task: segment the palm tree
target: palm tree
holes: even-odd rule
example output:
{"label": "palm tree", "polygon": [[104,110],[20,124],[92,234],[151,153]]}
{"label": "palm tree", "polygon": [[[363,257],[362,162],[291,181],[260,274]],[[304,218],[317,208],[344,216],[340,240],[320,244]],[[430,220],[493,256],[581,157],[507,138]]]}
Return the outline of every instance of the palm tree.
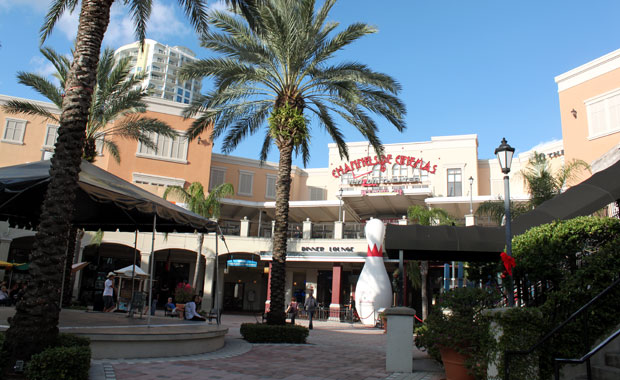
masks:
{"label": "palm tree", "polygon": [[[529,201],[525,203],[510,201],[510,208],[511,220],[515,219],[519,216],[535,208],[546,201],[561,193],[566,186],[568,182],[578,178],[578,173],[582,170],[590,170],[589,164],[581,160],[572,160],[561,167],[554,174],[550,161],[544,153],[540,153],[534,152],[528,161],[528,165],[518,173],[523,179],[531,197]],[[503,222],[505,211],[504,201],[500,198],[495,201],[486,201],[482,203],[476,212],[477,216],[487,215],[499,225]]]}
{"label": "palm tree", "polygon": [[[454,223],[454,219],[445,210],[438,208],[429,209],[418,205],[413,205],[408,208],[408,220],[415,224],[427,226],[434,225],[450,225]],[[422,307],[422,318],[425,319],[428,315],[428,301],[431,296],[427,285],[428,279],[429,262],[425,260],[419,262],[419,270],[417,271],[408,264],[408,273],[415,288],[418,283],[421,289]]]}
{"label": "palm tree", "polygon": [[[224,183],[212,189],[206,197],[203,185],[198,182],[192,182],[187,190],[179,186],[170,186],[165,189],[163,196],[165,200],[170,195],[177,197],[187,204],[189,210],[207,218],[218,218],[220,214],[220,207],[221,209],[220,199],[226,196],[230,196],[234,195],[234,189],[232,184]],[[199,269],[200,259],[202,255],[202,248],[204,240],[204,233],[199,233],[198,238],[197,258],[192,288],[196,288]]]}
{"label": "palm tree", "polygon": [[560,167],[559,170],[553,173],[550,161],[544,153],[540,153],[534,152],[528,161],[528,166],[520,171],[520,174],[523,178],[530,193],[531,197],[530,204],[534,208],[546,201],[561,193],[569,182],[577,178],[579,172],[583,170],[590,170],[589,165],[582,160],[574,159]]}
{"label": "palm tree", "polygon": [[[113,138],[117,136],[138,141],[151,148],[155,148],[150,136],[152,132],[169,137],[175,137],[176,133],[168,124],[153,118],[142,117],[137,114],[147,111],[144,99],[149,94],[138,87],[142,78],[138,76],[129,76],[131,66],[130,57],[123,58],[115,64],[114,53],[112,49],[105,49],[98,60],[97,81],[92,94],[92,104],[89,110],[83,158],[91,162],[95,161],[97,154],[97,142],[102,141],[103,145],[116,161],[120,162],[119,148]],[[41,53],[56,69],[55,77],[60,81],[58,87],[42,76],[33,73],[19,72],[17,77],[20,83],[32,88],[47,98],[61,110],[64,90],[71,63],[69,59],[50,48],[41,48]],[[7,113],[25,113],[50,119],[58,123],[59,118],[31,101],[12,100],[2,107]]]}
{"label": "palm tree", "polygon": [[[84,147],[86,126],[89,120],[93,92],[97,82],[98,61],[102,43],[110,18],[110,10],[114,0],[53,0],[41,29],[41,44],[48,38],[57,22],[67,9],[72,13],[80,3],[80,15],[72,62],[66,77],[59,131],[50,170],[51,178],[43,204],[40,221],[30,259],[30,270],[31,279],[23,300],[16,305],[16,314],[11,320],[4,344],[4,352],[8,353],[7,367],[13,366],[16,360],[27,360],[34,354],[51,345],[57,337],[59,309],[58,304],[64,256],[72,218],[81,158]],[[138,39],[144,41],[148,19],[152,8],[152,0],[125,0],[131,11]],[[193,26],[199,32],[207,30],[207,17],[206,0],[178,0]],[[255,0],[227,0],[228,4],[239,5],[250,4]]]}
{"label": "palm tree", "polygon": [[330,37],[338,23],[325,21],[336,0],[326,0],[321,8],[315,11],[315,0],[266,0],[256,6],[256,14],[259,25],[253,30],[245,20],[229,13],[215,12],[210,14],[210,22],[222,32],[208,31],[202,38],[202,45],[223,56],[201,60],[185,66],[180,72],[185,79],[209,77],[214,79],[214,89],[195,101],[188,110],[187,115],[200,114],[188,131],[188,137],[192,139],[213,126],[211,138],[224,136],[222,150],[229,154],[245,136],[256,134],[265,125],[260,159],[264,161],[273,143],[279,150],[279,169],[276,182],[276,206],[271,279],[271,302],[267,322],[271,324],[285,324],[284,301],[285,270],[292,156],[301,153],[304,164],[308,162],[311,131],[307,114],[313,114],[321,127],[329,134],[338,146],[341,157],[349,158],[344,138],[336,123],[334,115],[355,127],[373,146],[379,155],[384,152],[377,134],[379,128],[367,111],[384,117],[400,131],[404,130],[405,107],[396,96],[401,87],[392,77],[374,71],[362,64],[349,62],[334,64],[330,63],[335,54],[361,37],[376,32],[375,28],[357,22]]}

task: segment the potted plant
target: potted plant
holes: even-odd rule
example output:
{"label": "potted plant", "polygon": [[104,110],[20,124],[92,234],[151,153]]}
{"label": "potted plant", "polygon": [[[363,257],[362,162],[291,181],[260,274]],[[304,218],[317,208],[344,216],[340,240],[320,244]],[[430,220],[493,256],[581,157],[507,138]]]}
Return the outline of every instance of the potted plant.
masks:
{"label": "potted plant", "polygon": [[499,295],[486,289],[474,288],[456,288],[441,295],[422,327],[416,330],[415,343],[417,347],[426,349],[431,357],[443,363],[446,373],[447,380],[469,380],[486,378],[486,367],[488,347],[493,343],[490,335],[488,319],[481,314],[483,310],[494,306],[499,299]]}
{"label": "potted plant", "polygon": [[175,302],[178,308],[184,307],[185,303],[191,301],[196,291],[188,284],[179,284],[175,290]]}

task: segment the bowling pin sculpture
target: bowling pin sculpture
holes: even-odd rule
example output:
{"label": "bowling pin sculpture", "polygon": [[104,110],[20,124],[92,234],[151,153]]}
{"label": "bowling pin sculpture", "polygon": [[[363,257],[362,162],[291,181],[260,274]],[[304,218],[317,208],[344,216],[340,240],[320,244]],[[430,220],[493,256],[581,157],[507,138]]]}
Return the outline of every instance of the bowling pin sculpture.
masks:
{"label": "bowling pin sculpture", "polygon": [[365,264],[358,279],[355,292],[355,305],[362,324],[367,325],[374,326],[378,313],[377,309],[386,308],[391,307],[392,290],[390,281],[383,260],[382,246],[385,233],[385,227],[382,221],[378,219],[371,219],[366,223],[365,232],[368,245],[367,256],[365,260]]}

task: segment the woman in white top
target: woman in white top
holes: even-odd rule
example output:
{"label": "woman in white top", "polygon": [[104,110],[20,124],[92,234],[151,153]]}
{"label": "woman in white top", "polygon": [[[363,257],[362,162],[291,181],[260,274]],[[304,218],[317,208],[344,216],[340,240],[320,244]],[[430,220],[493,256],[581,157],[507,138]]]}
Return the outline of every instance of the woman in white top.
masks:
{"label": "woman in white top", "polygon": [[185,319],[187,320],[202,321],[206,321],[206,319],[199,315],[196,310],[197,304],[201,302],[201,297],[197,295],[195,295],[193,299],[193,301],[191,301],[185,304]]}

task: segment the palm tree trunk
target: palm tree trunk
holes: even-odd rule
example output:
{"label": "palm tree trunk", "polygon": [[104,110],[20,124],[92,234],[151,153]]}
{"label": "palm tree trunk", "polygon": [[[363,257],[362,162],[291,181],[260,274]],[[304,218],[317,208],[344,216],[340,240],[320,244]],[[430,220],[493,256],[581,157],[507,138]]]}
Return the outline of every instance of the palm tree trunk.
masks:
{"label": "palm tree trunk", "polygon": [[292,142],[288,144],[279,145],[280,155],[278,175],[276,185],[276,200],[274,233],[273,238],[271,279],[270,290],[271,288],[270,310],[267,316],[267,323],[271,324],[284,325],[286,321],[284,309],[285,283],[285,267],[287,248],[287,237],[290,193],[291,183],[291,173],[293,146]]}
{"label": "palm tree trunk", "polygon": [[50,171],[51,179],[42,208],[41,219],[30,260],[30,281],[23,299],[16,305],[16,314],[10,321],[10,326],[6,333],[5,348],[11,357],[7,366],[12,367],[17,359],[26,360],[34,354],[53,344],[58,335],[59,299],[67,237],[73,216],[79,172],[92,93],[96,80],[97,65],[102,41],[109,22],[110,10],[113,0],[82,0],[81,5],[80,17],[73,61],[67,78],[57,141]]}
{"label": "palm tree trunk", "polygon": [[198,240],[197,257],[196,261],[195,270],[192,287],[198,292],[198,289],[196,289],[198,282],[199,269],[201,260],[203,243],[204,241],[204,235],[205,234],[201,233],[198,236]]}
{"label": "palm tree trunk", "polygon": [[428,288],[427,284],[428,278],[428,268],[429,264],[428,261],[421,261],[420,265],[421,267],[421,280],[422,316],[422,320],[426,320],[428,313]]}

